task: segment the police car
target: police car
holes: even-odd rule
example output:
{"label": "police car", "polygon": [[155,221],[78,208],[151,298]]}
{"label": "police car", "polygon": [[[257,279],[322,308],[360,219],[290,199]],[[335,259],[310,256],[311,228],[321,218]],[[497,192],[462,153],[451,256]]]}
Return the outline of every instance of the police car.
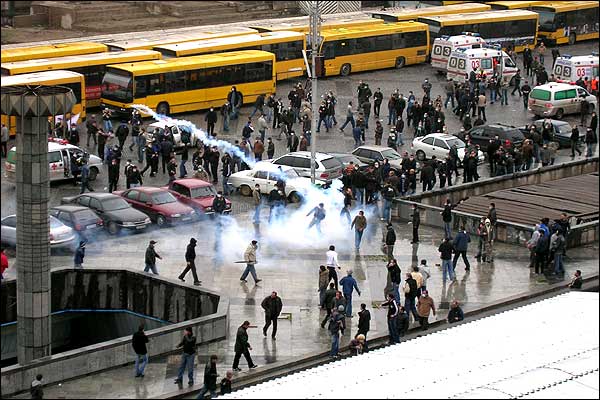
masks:
{"label": "police car", "polygon": [[595,77],[599,77],[599,58],[598,53],[592,53],[591,55],[579,56],[575,56],[565,55],[557,58],[553,68],[553,72],[558,82],[570,83],[587,77],[590,81]]}
{"label": "police car", "polygon": [[446,72],[448,60],[452,52],[460,48],[468,49],[475,48],[481,48],[486,43],[484,39],[480,37],[478,33],[468,33],[466,32],[460,35],[450,36],[445,35],[435,39],[431,51],[431,66],[439,72]]}

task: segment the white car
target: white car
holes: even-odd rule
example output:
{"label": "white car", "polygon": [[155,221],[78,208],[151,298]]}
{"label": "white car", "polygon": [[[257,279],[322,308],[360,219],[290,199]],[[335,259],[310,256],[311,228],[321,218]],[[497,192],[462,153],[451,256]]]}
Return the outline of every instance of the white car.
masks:
{"label": "white car", "polygon": [[[74,230],[53,216],[49,216],[49,244],[52,249],[61,248],[73,250],[76,248],[77,240],[77,236]],[[16,247],[17,241],[17,219],[16,215],[11,215],[1,219],[1,243]]]}
{"label": "white car", "polygon": [[148,125],[146,131],[153,135],[156,128],[158,128],[161,134],[162,134],[167,126],[170,128],[173,135],[175,148],[183,147],[182,136],[184,136],[186,142],[190,144],[194,147],[197,147],[199,141],[201,140],[200,137],[189,128],[185,126],[175,124],[171,122],[168,123],[164,121],[157,121]]}
{"label": "white car", "polygon": [[254,169],[237,172],[233,174],[229,177],[228,183],[240,191],[243,196],[251,196],[254,188],[256,184],[260,185],[261,193],[266,194],[270,193],[276,186],[278,180],[283,177],[286,183],[285,189],[287,197],[290,202],[298,203],[302,200],[304,189],[311,184],[310,178],[301,177],[295,169],[291,167],[274,165],[268,161],[263,161],[255,164]]}
{"label": "white car", "polygon": [[[452,135],[440,133],[433,133],[428,135],[414,138],[412,145],[416,158],[420,161],[427,159],[431,159],[433,155],[439,160],[445,159],[453,145],[456,145],[459,159],[463,161],[466,145],[462,140]],[[478,159],[480,163],[484,161],[484,154],[480,149],[478,152]]]}

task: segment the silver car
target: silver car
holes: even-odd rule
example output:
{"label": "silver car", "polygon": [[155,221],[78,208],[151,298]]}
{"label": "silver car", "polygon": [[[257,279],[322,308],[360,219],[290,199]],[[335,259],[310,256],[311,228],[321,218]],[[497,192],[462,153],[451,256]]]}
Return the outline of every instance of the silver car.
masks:
{"label": "silver car", "polygon": [[[342,162],[328,154],[317,152],[315,156],[316,166],[315,164],[316,174],[316,179],[322,181],[330,183],[329,182],[342,176],[343,165]],[[311,153],[307,151],[299,151],[297,152],[291,152],[273,160],[272,163],[278,165],[286,165],[295,169],[300,176],[311,178],[311,165],[310,161],[311,157]]]}
{"label": "silver car", "polygon": [[[59,220],[53,216],[49,216],[50,229],[49,238],[51,248],[54,249],[62,248],[67,249],[74,250],[77,244],[77,236],[74,230],[64,224]],[[1,219],[1,243],[16,247],[17,239],[17,219],[16,215],[11,215]]]}

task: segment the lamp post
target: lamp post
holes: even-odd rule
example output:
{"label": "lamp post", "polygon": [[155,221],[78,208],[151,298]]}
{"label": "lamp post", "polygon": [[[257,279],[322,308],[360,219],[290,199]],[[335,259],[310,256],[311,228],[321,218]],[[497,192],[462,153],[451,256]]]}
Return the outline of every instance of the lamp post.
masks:
{"label": "lamp post", "polygon": [[311,65],[312,72],[311,85],[311,102],[312,116],[311,139],[311,144],[310,148],[311,152],[311,182],[314,184],[316,180],[316,133],[319,115],[318,114],[318,100],[317,77],[317,69],[316,65],[320,42],[319,38],[320,24],[320,1],[310,1],[310,11],[309,15],[310,21]]}

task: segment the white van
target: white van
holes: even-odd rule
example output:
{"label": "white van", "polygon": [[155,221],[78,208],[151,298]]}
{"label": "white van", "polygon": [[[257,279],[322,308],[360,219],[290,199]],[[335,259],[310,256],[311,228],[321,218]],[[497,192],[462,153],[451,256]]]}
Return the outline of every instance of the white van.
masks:
{"label": "white van", "polygon": [[475,48],[482,48],[486,42],[477,33],[465,33],[461,35],[449,36],[445,35],[435,39],[431,51],[431,66],[439,72],[446,72],[448,60],[452,52],[460,48],[468,49]]}
{"label": "white van", "polygon": [[597,105],[597,98],[584,89],[575,84],[557,83],[554,82],[534,87],[529,96],[528,104],[528,108],[530,112],[537,116],[544,117],[554,117],[559,120],[566,114],[580,113],[582,103],[584,99],[595,109]]}
{"label": "white van", "polygon": [[478,73],[483,70],[488,77],[493,76],[495,69],[500,73],[502,77],[507,77],[509,81],[516,75],[518,69],[515,63],[505,52],[500,49],[485,47],[484,48],[466,49],[459,49],[451,53],[447,66],[447,76],[460,82],[468,79],[471,71]]}
{"label": "white van", "polygon": [[599,58],[597,54],[591,54],[593,55],[581,56],[573,56],[565,55],[557,58],[553,69],[553,73],[555,76],[557,81],[566,83],[575,82],[580,78],[583,79],[586,77],[591,81],[595,77],[599,77]]}
{"label": "white van", "polygon": [[[86,152],[82,149],[76,146],[69,144],[62,140],[48,141],[49,180],[54,181],[64,180],[73,178],[71,171],[71,162],[83,156]],[[5,177],[8,182],[15,183],[16,179],[16,146],[9,150],[5,163]],[[89,169],[89,180],[95,180],[102,167],[102,160],[95,155],[87,154]]]}

